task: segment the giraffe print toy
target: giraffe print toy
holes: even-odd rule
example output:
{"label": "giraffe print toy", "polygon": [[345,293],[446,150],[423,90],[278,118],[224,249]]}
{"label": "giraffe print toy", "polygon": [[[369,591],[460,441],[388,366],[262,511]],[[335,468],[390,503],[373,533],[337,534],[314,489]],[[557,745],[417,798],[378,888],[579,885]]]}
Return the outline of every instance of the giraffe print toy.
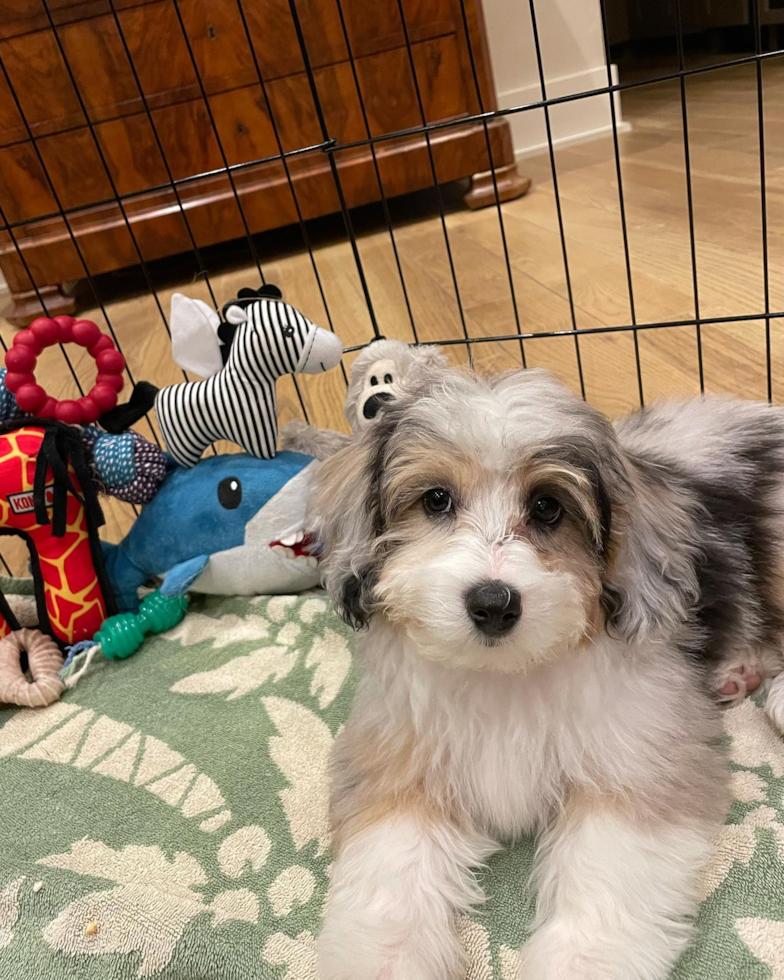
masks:
{"label": "giraffe print toy", "polygon": [[[51,421],[33,420],[7,425],[0,432],[0,535],[18,535],[24,539],[29,549],[37,602],[40,628],[63,646],[94,636],[107,616],[117,611],[105,573],[97,529],[104,521],[84,455],[80,433],[76,428]],[[19,629],[19,625],[0,592],[0,637]]]}

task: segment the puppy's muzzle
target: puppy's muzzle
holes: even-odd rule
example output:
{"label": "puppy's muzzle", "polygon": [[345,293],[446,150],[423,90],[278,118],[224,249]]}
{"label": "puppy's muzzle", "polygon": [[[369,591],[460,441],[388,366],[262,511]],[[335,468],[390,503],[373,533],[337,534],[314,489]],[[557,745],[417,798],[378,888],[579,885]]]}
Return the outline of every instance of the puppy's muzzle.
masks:
{"label": "puppy's muzzle", "polygon": [[465,600],[468,615],[478,630],[486,636],[493,639],[502,637],[510,632],[521,618],[522,603],[519,591],[497,580],[480,583],[468,591]]}

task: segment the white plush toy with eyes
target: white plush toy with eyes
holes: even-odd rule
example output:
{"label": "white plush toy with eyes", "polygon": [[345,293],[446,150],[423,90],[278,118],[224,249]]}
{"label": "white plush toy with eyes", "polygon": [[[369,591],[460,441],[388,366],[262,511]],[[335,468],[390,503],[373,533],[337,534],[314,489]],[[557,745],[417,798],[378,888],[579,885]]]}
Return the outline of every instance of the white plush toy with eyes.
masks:
{"label": "white plush toy with eyes", "polygon": [[[358,355],[351,368],[351,376],[344,407],[345,416],[353,434],[357,434],[375,421],[384,403],[395,399],[403,383],[419,371],[446,365],[447,360],[440,348],[433,346],[411,346],[401,341],[381,339],[372,342]],[[295,420],[285,426],[281,433],[281,449],[308,454],[323,460],[337,452],[351,441],[352,436],[331,430],[320,429]]]}

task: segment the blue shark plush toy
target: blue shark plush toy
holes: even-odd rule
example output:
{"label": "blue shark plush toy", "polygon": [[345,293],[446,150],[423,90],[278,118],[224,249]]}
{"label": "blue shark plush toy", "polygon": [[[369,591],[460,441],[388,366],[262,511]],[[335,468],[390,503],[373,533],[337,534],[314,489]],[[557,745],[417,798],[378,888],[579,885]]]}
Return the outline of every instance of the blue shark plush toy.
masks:
{"label": "blue shark plush toy", "polygon": [[228,454],[204,458],[191,468],[177,468],[167,477],[157,495],[142,510],[127,537],[118,545],[105,546],[106,567],[121,611],[135,611],[139,604],[137,589],[154,576],[164,579],[160,590],[169,597],[191,591],[214,594],[262,594],[295,592],[315,586],[318,581],[318,559],[311,553],[312,541],[304,526],[309,482],[316,460],[300,453],[282,452],[268,461],[245,454]]}

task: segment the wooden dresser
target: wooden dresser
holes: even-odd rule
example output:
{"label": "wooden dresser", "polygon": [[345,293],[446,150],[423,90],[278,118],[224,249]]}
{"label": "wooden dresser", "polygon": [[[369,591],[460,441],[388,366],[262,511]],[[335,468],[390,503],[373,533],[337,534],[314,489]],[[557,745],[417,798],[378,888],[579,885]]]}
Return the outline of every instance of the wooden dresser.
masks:
{"label": "wooden dresser", "polygon": [[[168,175],[175,179],[192,235],[200,246],[240,237],[245,230],[224,166],[266,160],[279,152],[270,114],[285,152],[322,143],[324,139],[288,0],[241,0],[271,109],[269,113],[236,0],[47,0],[55,30],[42,0],[0,0],[0,205],[4,222],[25,224],[0,228],[0,266],[13,295],[8,319],[22,325],[41,310],[11,237],[15,237],[51,314],[72,311],[75,302],[61,291],[61,283],[85,277],[79,250],[93,275],[139,263],[139,257],[113,189],[119,194],[145,261],[188,250],[192,244]],[[326,0],[295,0],[328,135],[343,144],[401,130],[422,125],[422,117],[397,0]],[[459,0],[402,0],[426,121],[452,120],[481,111]],[[444,127],[429,136],[439,183],[472,176],[466,204],[478,208],[495,202],[484,127],[476,123]],[[280,159],[232,171],[250,231],[257,232],[295,222],[298,216]],[[420,133],[377,144],[376,153],[385,193],[389,197],[430,186],[434,179],[425,138]],[[286,158],[305,219],[339,210],[340,204],[327,153],[320,149]],[[380,199],[370,148],[364,144],[335,154],[346,202],[352,207]],[[515,170],[509,127],[504,120],[488,124],[498,185],[503,201],[524,194],[530,183]],[[479,0],[464,0],[483,110],[496,105]],[[59,209],[65,209],[80,250],[75,248]],[[367,121],[357,91],[350,56],[354,63]],[[147,102],[141,98],[132,64]]]}

